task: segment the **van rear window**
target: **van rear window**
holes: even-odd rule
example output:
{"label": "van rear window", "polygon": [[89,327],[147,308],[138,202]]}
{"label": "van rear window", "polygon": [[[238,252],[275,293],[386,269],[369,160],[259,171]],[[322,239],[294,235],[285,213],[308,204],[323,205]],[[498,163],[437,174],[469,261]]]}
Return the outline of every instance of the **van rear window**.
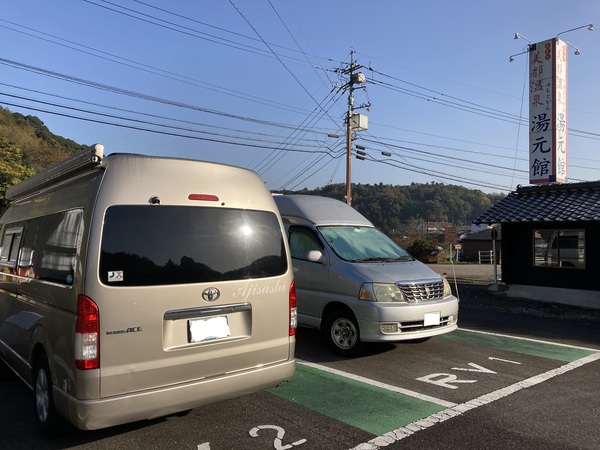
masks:
{"label": "van rear window", "polygon": [[109,285],[134,286],[167,285],[269,277],[284,274],[287,270],[287,261],[283,239],[277,217],[273,212],[232,209],[162,205],[158,206],[147,205],[124,206],[112,206],[106,211],[101,249],[99,275],[102,282]]}

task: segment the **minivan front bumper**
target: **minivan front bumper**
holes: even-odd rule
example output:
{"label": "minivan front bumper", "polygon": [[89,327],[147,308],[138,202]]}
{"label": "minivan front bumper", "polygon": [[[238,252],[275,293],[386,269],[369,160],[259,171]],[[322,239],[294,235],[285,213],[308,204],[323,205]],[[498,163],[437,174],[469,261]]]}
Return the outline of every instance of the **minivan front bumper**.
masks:
{"label": "minivan front bumper", "polygon": [[[360,339],[364,342],[389,342],[427,338],[449,332],[457,329],[458,313],[458,299],[454,297],[438,301],[407,304],[398,304],[370,302],[365,302],[358,306],[360,310],[356,315],[360,331]],[[439,317],[439,322],[429,323],[428,317]]]}

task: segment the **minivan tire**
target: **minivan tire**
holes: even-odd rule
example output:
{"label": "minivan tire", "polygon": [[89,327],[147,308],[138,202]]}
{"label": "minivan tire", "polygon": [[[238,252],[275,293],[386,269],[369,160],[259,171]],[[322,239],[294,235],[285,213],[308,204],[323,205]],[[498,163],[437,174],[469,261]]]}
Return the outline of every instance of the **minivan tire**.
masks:
{"label": "minivan tire", "polygon": [[330,313],[325,319],[322,330],[323,337],[334,352],[342,356],[356,356],[363,350],[363,344],[360,339],[360,334],[358,325],[353,313],[349,310],[343,309],[337,309]]}
{"label": "minivan tire", "polygon": [[51,374],[48,362],[46,356],[43,355],[38,358],[34,367],[33,377],[34,399],[34,411],[37,426],[42,436],[49,438],[59,436],[65,429],[66,422],[59,416],[55,408],[53,399]]}

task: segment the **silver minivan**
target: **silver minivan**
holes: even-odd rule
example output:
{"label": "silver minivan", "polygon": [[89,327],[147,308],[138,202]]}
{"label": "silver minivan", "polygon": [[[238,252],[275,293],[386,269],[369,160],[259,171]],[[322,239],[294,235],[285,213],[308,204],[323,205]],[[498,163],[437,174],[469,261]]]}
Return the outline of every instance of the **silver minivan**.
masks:
{"label": "silver minivan", "polygon": [[290,258],[282,222],[271,195],[256,172],[208,162],[127,154],[103,155],[103,147],[96,144],[6,190],[10,203],[0,220],[0,356],[34,391],[37,423],[44,434],[52,434],[67,421],[82,429],[95,429],[138,420],[157,417],[275,386],[293,377],[295,366],[295,292]]}
{"label": "silver minivan", "polygon": [[296,282],[298,317],[298,324],[320,329],[325,339],[336,353],[348,356],[359,355],[364,342],[377,342],[418,341],[455,330],[458,317],[458,299],[453,295],[446,279],[412,257],[353,208],[345,203],[330,198],[306,195],[275,195],[274,197],[287,231]]}

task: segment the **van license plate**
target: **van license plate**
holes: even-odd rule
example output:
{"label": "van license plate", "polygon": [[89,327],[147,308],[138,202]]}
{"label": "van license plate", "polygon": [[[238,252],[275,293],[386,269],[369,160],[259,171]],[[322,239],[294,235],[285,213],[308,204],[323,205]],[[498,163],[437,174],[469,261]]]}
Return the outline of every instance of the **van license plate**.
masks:
{"label": "van license plate", "polygon": [[188,321],[189,329],[189,341],[192,343],[209,341],[229,337],[231,333],[226,316],[220,316],[207,319],[194,319]]}
{"label": "van license plate", "polygon": [[440,314],[439,312],[436,312],[432,313],[425,313],[424,316],[424,326],[429,326],[440,325]]}

